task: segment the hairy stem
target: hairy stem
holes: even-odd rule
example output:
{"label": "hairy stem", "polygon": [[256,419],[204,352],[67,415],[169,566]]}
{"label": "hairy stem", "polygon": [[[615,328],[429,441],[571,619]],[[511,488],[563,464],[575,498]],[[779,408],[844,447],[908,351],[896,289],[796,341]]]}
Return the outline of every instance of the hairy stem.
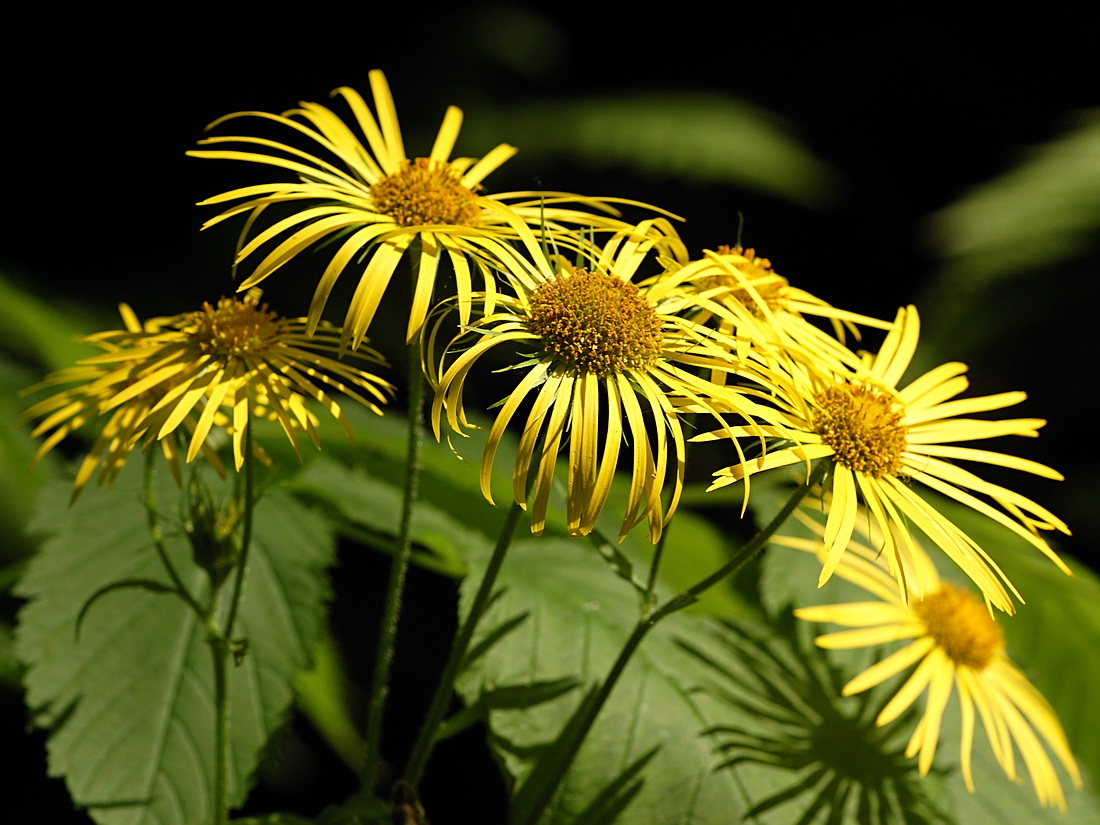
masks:
{"label": "hairy stem", "polygon": [[391,567],[380,629],[369,703],[366,733],[366,756],[361,785],[362,790],[368,794],[374,791],[377,783],[381,748],[381,732],[402,596],[412,545],[411,534],[412,516],[418,496],[421,453],[423,437],[422,410],[424,394],[424,378],[420,363],[419,344],[415,341],[408,346],[409,393],[406,465],[403,506],[396,552]]}

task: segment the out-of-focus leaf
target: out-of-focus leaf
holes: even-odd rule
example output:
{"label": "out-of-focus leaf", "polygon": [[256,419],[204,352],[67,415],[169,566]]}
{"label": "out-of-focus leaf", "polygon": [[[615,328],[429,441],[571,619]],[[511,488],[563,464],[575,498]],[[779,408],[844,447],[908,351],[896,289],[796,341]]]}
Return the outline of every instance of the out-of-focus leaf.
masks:
{"label": "out-of-focus leaf", "polygon": [[[177,597],[134,589],[117,590],[98,600],[88,611],[78,640],[73,633],[77,615],[92,594],[119,579],[167,579],[150,542],[143,499],[140,461],[132,461],[110,492],[91,486],[70,509],[70,484],[58,481],[44,488],[32,527],[48,537],[17,591],[30,601],[20,613],[16,641],[18,656],[29,668],[24,682],[36,725],[52,730],[47,748],[50,774],[65,777],[72,797],[99,823],[138,825],[198,825],[210,821],[214,755],[212,658],[200,622]],[[257,506],[249,570],[235,635],[248,640],[244,662],[229,671],[231,801],[239,805],[273,733],[283,725],[292,703],[294,678],[308,663],[319,635],[328,588],[324,570],[334,554],[334,538],[326,522],[279,489],[269,490]],[[168,551],[187,586],[196,594],[209,585],[206,574],[193,563],[190,548],[167,514]],[[157,484],[160,511],[168,514],[181,495],[165,472]]]}
{"label": "out-of-focus leaf", "polygon": [[969,285],[988,285],[1001,277],[1074,257],[1090,240],[1100,222],[1100,111],[1092,111],[1071,131],[1027,153],[1015,168],[979,186],[929,219],[929,229],[937,251],[953,268],[947,277],[964,277]]}
{"label": "out-of-focus leaf", "polygon": [[[1072,260],[1094,245],[1100,223],[1100,109],[1086,113],[1075,128],[1043,145],[1031,149],[1015,167],[996,178],[978,186],[928,219],[926,229],[933,251],[944,261],[940,276],[928,286],[925,304],[936,306],[937,329],[952,330],[952,336],[972,325],[963,319],[977,317],[985,321],[978,329],[989,337],[989,310],[1006,304],[1002,293],[990,308],[987,290],[1008,287],[1013,279]],[[1000,323],[1010,324],[1019,317],[1009,312]],[[952,340],[956,356],[961,345]]]}
{"label": "out-of-focus leaf", "polygon": [[12,281],[0,276],[0,339],[5,349],[40,365],[44,373],[69,366],[79,359],[100,352],[97,348],[78,342],[77,338],[92,331],[92,323],[87,319],[77,318],[75,314],[61,311],[55,305],[18,288]]}
{"label": "out-of-focus leaf", "polygon": [[309,670],[299,674],[296,684],[298,706],[351,771],[357,774],[365,761],[365,743],[352,717],[346,695],[349,680],[337,647],[330,636],[326,634],[320,639],[314,654],[313,665]]}
{"label": "out-of-focus leaf", "polygon": [[[289,483],[296,494],[329,504],[348,527],[359,531],[359,537],[384,546],[391,544],[390,537],[396,536],[399,530],[402,501],[401,489],[360,469],[351,469],[323,456],[314,460]],[[414,560],[443,574],[458,577],[464,575],[472,544],[490,548],[491,542],[484,534],[470,528],[429,499],[419,500],[413,516],[412,539],[415,545],[429,552],[414,555]]]}
{"label": "out-of-focus leaf", "polygon": [[25,557],[34,549],[34,544],[26,535],[26,523],[38,491],[48,478],[55,477],[59,470],[55,453],[48,453],[40,463],[32,467],[31,462],[37,447],[36,442],[29,437],[30,427],[14,427],[10,424],[25,406],[19,397],[19,392],[41,378],[8,361],[0,359],[0,422],[5,422],[0,428],[0,534],[6,537],[0,552],[0,560],[5,561]]}
{"label": "out-of-focus leaf", "polygon": [[565,156],[591,166],[626,165],[646,174],[674,177],[695,183],[739,185],[817,208],[827,203],[838,189],[838,175],[801,144],[791,128],[776,115],[739,99],[715,94],[686,92],[677,94],[635,94],[540,102],[497,112],[480,112],[480,127],[487,133],[511,135],[527,157],[542,155]]}

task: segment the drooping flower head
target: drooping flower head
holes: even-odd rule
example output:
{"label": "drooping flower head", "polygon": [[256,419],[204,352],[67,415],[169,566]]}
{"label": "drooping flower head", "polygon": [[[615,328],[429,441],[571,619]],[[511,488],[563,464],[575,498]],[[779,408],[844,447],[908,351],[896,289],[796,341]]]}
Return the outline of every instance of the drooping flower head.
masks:
{"label": "drooping flower head", "polygon": [[[910,737],[905,756],[917,756],[920,773],[927,773],[932,764],[940,736],[943,715],[953,691],[958,691],[961,713],[961,769],[967,788],[974,791],[971,763],[976,709],[997,761],[1010,779],[1017,780],[1015,752],[1018,748],[1040,803],[1066,809],[1064,792],[1047,750],[1054,753],[1076,787],[1081,787],[1081,776],[1062,728],[1052,708],[1006,653],[1003,632],[985,604],[970,590],[942,580],[927,555],[919,551],[906,558],[905,564],[914,566],[905,580],[925,582],[924,591],[909,590],[907,599],[897,592],[896,583],[877,549],[881,540],[874,526],[868,541],[854,540],[835,570],[837,576],[852,582],[879,599],[875,601],[800,608],[794,614],[807,621],[837,624],[854,629],[819,636],[816,643],[823,648],[849,649],[903,642],[907,645],[885,657],[853,679],[842,689],[845,696],[863,692],[916,665],[902,686],[880,712],[875,723],[883,726],[899,718],[922,694],[926,694],[924,714]],[[785,539],[784,543],[820,553],[820,543]]]}
{"label": "drooping flower head", "polygon": [[259,303],[259,289],[241,298],[223,298],[215,305],[206,303],[201,310],[140,322],[128,306],[120,306],[125,329],[97,333],[84,339],[105,351],[51,375],[29,391],[73,384],[29,407],[21,416],[22,421],[38,420],[33,436],[46,436],[35,457],[36,461],[71,433],[100,418],[107,420],[78,471],[74,486],[74,498],[99,467],[99,483],[111,483],[138,444],[146,448],[158,440],[178,480],[180,428],[188,432],[187,463],[202,451],[217,466],[221,466],[207,439],[213,429],[222,429],[232,437],[235,464],[238,470],[244,462],[243,435],[253,415],[276,420],[299,455],[299,435],[303,433],[318,447],[317,416],[306,406],[309,398],[318,402],[351,433],[349,423],[331,390],[343,394],[377,413],[392,389],[387,382],[353,363],[384,365],[381,355],[365,347],[341,361],[329,356],[339,351],[339,330],[322,325],[312,337],[306,334],[306,320],[282,318]]}
{"label": "drooping flower head", "polygon": [[[314,331],[336,280],[346,268],[366,261],[344,322],[344,344],[360,345],[402,257],[418,242],[419,258],[407,331],[410,342],[419,332],[432,303],[439,259],[445,255],[454,270],[458,308],[464,324],[469,318],[475,273],[492,293],[498,273],[527,274],[529,266],[519,250],[538,251],[536,235],[552,237],[557,245],[573,249],[579,242],[566,227],[622,228],[609,201],[555,193],[515,192],[488,196],[480,192],[483,180],[517,151],[501,143],[481,159],[450,158],[462,120],[462,111],[450,106],[428,157],[407,157],[390,89],[381,70],[369,73],[377,119],[358,93],[344,86],[334,91],[348,103],[361,136],[330,109],[309,101],[283,114],[252,111],[230,114],[212,123],[210,129],[234,118],[253,117],[270,120],[307,138],[316,147],[307,152],[290,144],[254,136],[214,136],[200,142],[207,145],[259,146],[261,151],[219,148],[190,151],[194,157],[240,160],[290,172],[295,179],[243,187],[207,199],[200,205],[233,204],[205,224],[205,228],[237,215],[248,214],[245,233],[266,208],[278,204],[293,206],[297,211],[265,228],[238,251],[238,263],[267,251],[239,288],[244,291],[262,281],[304,250],[326,240],[334,240],[336,249],[320,278],[308,314],[308,331]],[[581,211],[577,206],[596,208],[602,215]]]}
{"label": "drooping flower head", "polygon": [[[843,344],[847,334],[860,340],[860,325],[888,331],[892,323],[834,307],[807,291],[793,286],[774,270],[770,260],[756,255],[755,249],[722,245],[716,251],[706,250],[703,257],[673,269],[662,277],[697,292],[698,310],[692,318],[698,323],[713,326],[726,332],[737,332],[743,344],[770,342],[784,348],[793,357],[816,358],[822,351],[839,360],[859,361]],[[832,337],[809,319],[828,322],[834,333]]]}
{"label": "drooping flower head", "polygon": [[[619,234],[605,245],[599,257],[580,267],[561,260],[539,264],[537,276],[520,283],[516,296],[497,295],[495,309],[462,331],[443,349],[441,360],[428,368],[437,388],[431,419],[438,439],[443,419],[459,434],[471,427],[464,410],[463,391],[468,374],[490,351],[507,344],[523,358],[507,374],[525,370],[517,385],[502,403],[489,433],[481,464],[481,487],[489,501],[491,469],[506,427],[514,418],[524,421],[512,478],[514,501],[526,505],[528,484],[532,484],[532,530],[541,533],[559,452],[567,442],[567,527],[574,536],[590,533],[605,505],[624,440],[630,447],[631,482],[620,537],[644,520],[655,542],[678,504],[684,473],[684,432],[679,418],[683,410],[749,415],[756,407],[748,397],[698,376],[698,370],[720,371],[764,382],[767,369],[757,362],[740,363],[732,356],[733,339],[692,323],[679,313],[689,299],[658,284],[641,288],[631,280],[641,263],[662,240],[650,224],[641,224],[634,232]],[[666,508],[660,496],[670,476],[671,494]],[[433,349],[439,325],[430,336]]]}
{"label": "drooping flower head", "polygon": [[[1039,419],[988,420],[958,417],[1000,409],[1024,401],[1024,392],[1013,392],[967,399],[955,398],[968,386],[963,363],[946,363],[899,387],[919,341],[919,320],[915,308],[902,309],[877,354],[865,356],[857,367],[850,366],[852,359],[836,360],[821,352],[816,359],[790,359],[775,401],[790,440],[784,448],[775,447],[761,460],[732,466],[718,472],[711,489],[731,484],[762,470],[823,460],[831,462],[827,484],[831,494],[824,540],[826,554],[819,584],[832,576],[853,533],[859,503],[863,502],[884,537],[883,552],[898,579],[899,593],[907,594],[905,557],[914,553],[913,527],[937,545],[973,580],[992,603],[1009,614],[1015,610],[1008,591],[1021,598],[987,552],[922,496],[915,482],[974,509],[1022,536],[1068,574],[1069,570],[1039,533],[1043,530],[1070,531],[1060,519],[1026,497],[974,475],[953,462],[961,459],[1012,468],[1053,479],[1062,479],[1053,469],[1026,459],[954,443],[1010,435],[1035,436],[1045,422]],[[703,438],[726,438],[720,431]],[[910,583],[921,594],[922,582]],[[896,535],[890,525],[901,527]]]}

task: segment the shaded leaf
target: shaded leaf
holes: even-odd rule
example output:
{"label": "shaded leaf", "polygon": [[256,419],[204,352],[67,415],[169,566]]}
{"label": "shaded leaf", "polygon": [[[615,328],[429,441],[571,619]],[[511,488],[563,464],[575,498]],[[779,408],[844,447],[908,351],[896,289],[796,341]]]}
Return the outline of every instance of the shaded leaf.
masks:
{"label": "shaded leaf", "polygon": [[[366,541],[374,535],[372,543],[392,549],[392,539],[399,531],[403,494],[401,489],[360,469],[349,468],[325,456],[320,456],[308,464],[306,468],[289,482],[290,489],[300,496],[330,505],[347,528]],[[465,564],[473,546],[492,547],[485,535],[436,505],[431,498],[418,501],[413,517],[412,539],[416,547],[429,551],[430,557],[423,553],[414,554],[414,560],[443,574],[457,577],[465,574]],[[489,510],[491,506],[483,502],[481,508]]]}
{"label": "shaded leaf", "polygon": [[[71,484],[58,482],[44,489],[32,527],[48,537],[18,589],[29,601],[19,615],[17,654],[29,667],[24,681],[35,724],[50,729],[48,756],[50,775],[64,777],[74,800],[98,822],[123,825],[199,825],[210,820],[213,763],[213,684],[211,655],[196,617],[180,600],[138,590],[117,590],[104,596],[86,616],[79,642],[74,640],[74,625],[82,605],[98,590],[125,578],[167,581],[148,536],[139,462],[131,462],[111,491],[90,487],[74,507],[67,507]],[[233,804],[241,803],[265,748],[290,711],[296,672],[307,666],[319,634],[328,587],[323,570],[334,553],[334,539],[326,523],[279,489],[269,490],[256,508],[254,540],[236,635],[247,638],[248,654],[229,674],[231,717],[230,791]],[[209,582],[204,572],[193,564],[189,545],[170,517],[164,517],[170,555],[191,593],[201,593]],[[161,510],[168,513],[181,495],[165,474],[156,484]]]}
{"label": "shaded leaf", "polygon": [[[752,805],[745,784],[759,779],[712,771],[717,762],[713,744],[703,733],[731,716],[712,698],[694,691],[690,684],[702,674],[702,666],[672,641],[675,635],[693,637],[705,626],[698,616],[676,614],[657,627],[644,641],[594,725],[542,822],[567,824],[597,809],[622,821],[720,823],[735,821]],[[525,785],[536,762],[552,751],[552,743],[598,679],[602,679],[634,625],[638,608],[635,590],[610,573],[586,542],[545,538],[516,542],[501,572],[502,593],[484,619],[482,634],[520,615],[528,614],[463,672],[457,688],[468,705],[476,705],[498,688],[577,677],[586,688],[528,708],[490,710],[491,744],[514,787]],[[472,585],[463,583],[463,606],[472,598]],[[475,573],[485,557],[474,560]]]}

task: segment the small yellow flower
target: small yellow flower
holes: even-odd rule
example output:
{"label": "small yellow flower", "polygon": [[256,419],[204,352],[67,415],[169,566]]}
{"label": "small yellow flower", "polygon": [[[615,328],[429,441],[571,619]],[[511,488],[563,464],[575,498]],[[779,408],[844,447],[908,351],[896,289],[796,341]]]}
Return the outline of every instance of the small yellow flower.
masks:
{"label": "small yellow flower", "polygon": [[[938,743],[943,715],[952,692],[957,688],[961,712],[961,768],[968,789],[974,791],[971,763],[976,709],[998,763],[1009,777],[1016,781],[1015,748],[1019,750],[1040,802],[1065,809],[1066,802],[1061,784],[1044,744],[1054,753],[1078,788],[1083,782],[1060,723],[1050,705],[1006,654],[1002,631],[985,605],[971,591],[940,580],[929,558],[920,551],[909,558],[907,564],[922,568],[906,578],[925,582],[924,592],[910,591],[907,599],[900,595],[876,548],[878,540],[873,536],[869,544],[853,541],[835,574],[865,589],[881,601],[840,604],[796,609],[795,615],[807,621],[832,623],[855,629],[819,636],[816,643],[823,648],[850,649],[904,641],[909,643],[869,668],[842,688],[845,696],[863,692],[916,665],[910,676],[877,716],[876,725],[893,722],[927,690],[924,714],[908,742],[906,757],[917,755],[920,773],[929,772]],[[796,540],[787,539],[784,543],[798,545]]]}
{"label": "small yellow flower", "polygon": [[[687,300],[659,284],[641,288],[631,280],[646,255],[661,244],[663,235],[644,223],[634,232],[614,237],[587,267],[575,267],[563,261],[539,264],[539,276],[519,284],[517,296],[496,295],[494,310],[463,330],[446,346],[438,366],[433,359],[427,373],[437,385],[431,420],[438,439],[444,415],[452,431],[462,434],[470,427],[461,399],[469,371],[492,350],[507,343],[527,357],[506,373],[526,370],[502,405],[490,430],[481,463],[481,490],[491,502],[491,469],[507,425],[528,405],[512,479],[514,501],[525,506],[529,479],[533,481],[532,531],[541,533],[559,451],[568,442],[567,516],[569,533],[583,536],[592,530],[606,502],[624,439],[631,449],[631,483],[620,538],[643,520],[648,522],[650,539],[655,542],[678,505],[684,475],[684,438],[680,415],[686,410],[714,415],[726,412],[748,415],[757,408],[747,397],[697,376],[699,367],[764,381],[761,364],[736,361],[731,353],[734,341],[677,315]],[[672,492],[666,509],[660,499],[668,476],[672,477]],[[438,323],[430,336],[433,347],[438,334]]]}
{"label": "small yellow flower", "polygon": [[[243,462],[243,434],[253,414],[277,420],[297,452],[302,432],[317,446],[316,417],[305,405],[310,397],[318,402],[352,434],[346,417],[329,390],[343,393],[377,413],[392,389],[387,382],[362,369],[328,356],[339,351],[339,330],[322,326],[313,337],[305,335],[306,319],[286,320],[259,304],[259,290],[252,290],[244,299],[222,298],[215,307],[208,303],[199,311],[152,319],[142,324],[126,304],[119,308],[126,329],[97,333],[84,339],[105,351],[51,375],[30,390],[76,384],[31,406],[20,416],[22,421],[41,419],[31,434],[46,437],[35,456],[36,462],[66,436],[104,415],[108,419],[78,471],[74,486],[74,499],[99,466],[99,483],[111,483],[135,447],[159,441],[178,479],[179,471],[177,432],[182,426],[191,437],[185,460],[190,463],[201,450],[217,466],[221,466],[206,440],[212,429],[220,428],[232,435],[235,464],[239,470]],[[383,357],[366,347],[350,357],[362,362],[384,364]]]}
{"label": "small yellow flower", "polygon": [[[237,264],[279,239],[240,286],[243,291],[261,282],[305,249],[331,238],[337,249],[320,278],[308,314],[308,331],[314,331],[336,280],[349,265],[367,260],[344,321],[344,344],[360,345],[402,257],[419,241],[419,261],[407,331],[409,342],[418,334],[432,304],[439,258],[445,253],[454,271],[459,310],[463,323],[468,322],[473,291],[472,269],[492,292],[497,272],[525,275],[530,268],[517,248],[536,254],[542,237],[550,236],[560,247],[573,248],[581,243],[564,227],[622,228],[609,201],[556,193],[517,192],[495,195],[480,194],[482,181],[517,151],[502,143],[481,159],[450,159],[463,117],[460,109],[449,107],[428,157],[407,158],[391,93],[381,70],[369,75],[378,120],[358,93],[344,86],[333,92],[346,100],[366,143],[333,110],[307,101],[281,115],[255,111],[232,113],[210,124],[210,129],[230,119],[248,116],[270,120],[314,142],[317,154],[266,138],[247,136],[220,136],[204,139],[200,144],[259,146],[265,152],[218,148],[187,152],[194,157],[238,160],[266,165],[291,173],[297,181],[266,183],[235,189],[203,201],[201,205],[236,203],[205,224],[205,228],[242,213],[249,213],[245,233],[268,206],[290,204],[298,211],[266,228],[239,250]],[[597,216],[574,208],[579,204],[605,213]]]}
{"label": "small yellow flower", "polygon": [[[819,584],[823,584],[834,572],[854,531],[859,502],[864,503],[884,537],[883,551],[904,595],[903,558],[915,551],[914,527],[946,552],[998,608],[1012,614],[1014,607],[1005,585],[1021,597],[987,553],[919,493],[914,481],[961,503],[1007,527],[1041,551],[1066,573],[1072,575],[1038,531],[1055,529],[1068,534],[1066,525],[1044,508],[1020,494],[984,480],[954,463],[960,459],[1007,467],[1058,480],[1062,475],[1036,462],[983,449],[955,446],[953,442],[987,439],[1005,435],[1036,436],[1043,419],[988,420],[957,417],[1000,409],[1021,402],[1026,396],[1020,391],[967,399],[954,398],[968,386],[963,363],[945,363],[899,388],[916,348],[919,332],[918,314],[913,307],[902,309],[877,354],[859,359],[832,359],[826,351],[807,359],[794,354],[777,380],[783,389],[773,398],[785,429],[765,432],[779,441],[789,439],[787,446],[776,444],[761,460],[732,466],[717,472],[711,490],[775,467],[825,460],[832,462],[827,483],[831,495],[824,540],[826,553]],[[720,431],[700,437],[706,439],[729,437]],[[898,541],[889,525],[902,527]],[[749,433],[742,428],[733,427],[733,435]]]}

